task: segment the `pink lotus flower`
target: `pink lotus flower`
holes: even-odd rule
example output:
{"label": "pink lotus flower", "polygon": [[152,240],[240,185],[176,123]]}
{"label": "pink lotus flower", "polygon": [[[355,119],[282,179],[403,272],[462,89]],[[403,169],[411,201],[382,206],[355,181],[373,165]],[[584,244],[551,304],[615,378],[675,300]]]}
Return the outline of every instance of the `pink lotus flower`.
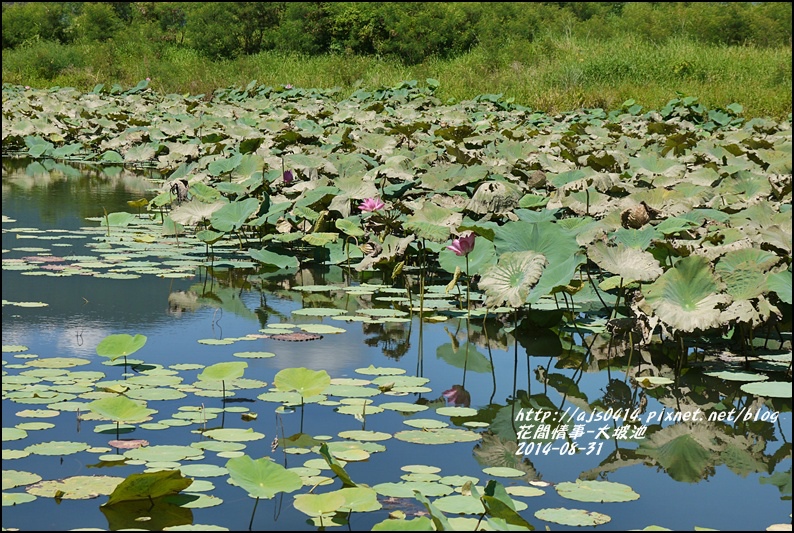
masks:
{"label": "pink lotus flower", "polygon": [[471,402],[471,397],[469,392],[465,390],[463,386],[459,385],[454,385],[451,389],[443,392],[442,395],[448,403],[458,406],[462,406],[469,407]]}
{"label": "pink lotus flower", "polygon": [[446,247],[457,255],[460,256],[465,256],[469,254],[474,248],[475,240],[476,235],[472,232],[462,237],[453,240],[452,245]]}
{"label": "pink lotus flower", "polygon": [[293,85],[291,84],[287,84],[283,87],[288,90],[293,88]]}
{"label": "pink lotus flower", "polygon": [[293,182],[294,178],[293,172],[290,170],[286,170],[283,174],[283,181],[285,185],[289,185]]}
{"label": "pink lotus flower", "polygon": [[364,212],[373,212],[381,209],[385,207],[385,203],[378,198],[367,198],[359,205],[359,209]]}

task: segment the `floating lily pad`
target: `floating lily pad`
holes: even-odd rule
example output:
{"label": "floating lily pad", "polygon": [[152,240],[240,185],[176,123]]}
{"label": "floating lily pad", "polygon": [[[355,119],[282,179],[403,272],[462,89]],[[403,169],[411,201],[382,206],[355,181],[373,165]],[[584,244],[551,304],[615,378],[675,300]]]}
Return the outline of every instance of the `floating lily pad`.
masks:
{"label": "floating lily pad", "polygon": [[125,478],[110,476],[74,476],[60,480],[42,481],[34,485],[29,486],[26,490],[31,494],[41,497],[65,499],[71,500],[96,498],[102,495],[109,495]]}
{"label": "floating lily pad", "polygon": [[555,488],[562,497],[582,502],[623,502],[636,500],[640,497],[630,486],[619,483],[606,481],[586,480],[577,480],[574,482],[563,482],[556,485]]}
{"label": "floating lily pad", "polygon": [[385,376],[406,374],[406,370],[401,368],[379,367],[375,367],[373,364],[368,367],[355,369],[358,374],[370,375]]}
{"label": "floating lily pad", "polygon": [[769,379],[767,375],[743,372],[720,371],[718,372],[706,372],[705,375],[731,381],[739,381],[748,382],[765,381]]}
{"label": "floating lily pad", "polygon": [[594,526],[603,524],[610,521],[611,517],[600,513],[578,509],[554,508],[546,508],[535,512],[534,516],[539,519],[563,525],[572,526]]}
{"label": "floating lily pad", "polygon": [[36,496],[26,493],[16,493],[2,491],[2,506],[12,506],[16,505],[30,502],[35,500]]}
{"label": "floating lily pad", "polygon": [[2,490],[5,491],[17,487],[29,485],[37,482],[42,479],[40,475],[30,472],[14,470],[2,470]]}
{"label": "floating lily pad", "polygon": [[221,428],[217,429],[214,429],[204,432],[204,436],[217,440],[223,441],[240,442],[250,441],[263,439],[265,435],[255,431],[251,428],[246,429],[228,428]]}
{"label": "floating lily pad", "polygon": [[786,398],[792,398],[792,384],[789,382],[773,382],[767,381],[765,382],[747,383],[740,386],[741,390],[746,393],[765,397]]}
{"label": "floating lily pad", "polygon": [[358,430],[340,431],[339,436],[343,438],[364,441],[379,441],[386,440],[391,438],[391,434],[382,432]]}
{"label": "floating lily pad", "polygon": [[445,496],[453,492],[453,488],[449,485],[433,482],[412,481],[408,482],[389,482],[377,484],[372,487],[377,493],[387,497],[400,498],[414,498],[414,490],[418,491],[426,496],[435,497]]}
{"label": "floating lily pad", "polygon": [[508,467],[489,467],[483,469],[483,472],[491,476],[498,477],[505,477],[509,478],[514,477],[521,477],[526,475],[525,471],[520,470]]}
{"label": "floating lily pad", "polygon": [[55,456],[71,455],[86,450],[90,447],[87,443],[66,441],[50,441],[32,445],[25,448],[29,453],[38,455]]}

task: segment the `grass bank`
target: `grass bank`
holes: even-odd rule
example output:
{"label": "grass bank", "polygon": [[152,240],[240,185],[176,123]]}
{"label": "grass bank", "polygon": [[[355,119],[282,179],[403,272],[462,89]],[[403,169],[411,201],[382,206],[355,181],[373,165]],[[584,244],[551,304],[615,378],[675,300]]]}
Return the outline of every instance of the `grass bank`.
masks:
{"label": "grass bank", "polygon": [[646,108],[659,109],[679,92],[696,97],[710,108],[740,103],[747,117],[766,116],[784,120],[792,111],[792,55],[790,47],[774,48],[708,45],[687,40],[672,40],[660,46],[632,36],[606,40],[546,37],[532,42],[508,40],[498,47],[479,47],[452,60],[432,60],[410,67],[372,57],[329,55],[309,57],[269,52],[227,61],[212,62],[189,49],[166,43],[148,42],[144,38],[88,45],[61,45],[45,42],[33,43],[17,50],[3,51],[2,82],[40,87],[70,86],[89,91],[98,83],[132,86],[148,76],[154,89],[166,93],[210,94],[217,88],[244,86],[254,79],[266,84],[322,88],[338,87],[343,98],[359,88],[369,89],[396,85],[405,80],[436,78],[441,84],[436,94],[442,99],[469,99],[480,94],[502,94],[518,103],[551,113],[586,107],[615,108],[629,98]]}

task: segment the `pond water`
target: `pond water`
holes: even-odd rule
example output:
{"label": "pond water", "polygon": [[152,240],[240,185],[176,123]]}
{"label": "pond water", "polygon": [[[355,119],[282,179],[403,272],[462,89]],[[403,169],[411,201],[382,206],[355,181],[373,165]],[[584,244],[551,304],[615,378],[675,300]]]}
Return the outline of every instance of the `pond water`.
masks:
{"label": "pond water", "polygon": [[[158,235],[149,242],[105,239],[107,228],[99,226],[105,212],[137,211],[126,202],[153,197],[159,185],[140,173],[118,169],[107,172],[5,159],[3,163],[3,527],[27,530],[158,528],[164,525],[214,525],[234,530],[247,529],[256,503],[220,469],[195,470],[195,464],[224,466],[229,459],[210,449],[181,463],[198,480],[209,481],[192,509],[165,503],[144,522],[132,510],[114,514],[99,506],[108,498],[76,499],[45,497],[10,505],[26,488],[7,481],[6,471],[31,472],[46,481],[93,475],[125,477],[145,470],[148,465],[99,459],[125,452],[107,447],[117,436],[115,430],[94,431],[102,422],[79,406],[103,395],[104,388],[127,381],[132,391],[168,389],[166,399],[140,394],[156,412],[149,422],[119,436],[147,440],[150,445],[187,445],[210,441],[201,433],[202,421],[173,417],[205,408],[206,427],[252,429],[265,437],[240,443],[252,459],[268,456],[286,467],[315,466],[321,455],[309,449],[284,451],[284,438],[301,432],[335,442],[350,440],[339,432],[363,430],[388,434],[368,459],[348,461],[345,468],[353,481],[371,486],[413,479],[441,480],[456,488],[464,482],[454,476],[476,477],[482,487],[492,478],[509,488],[535,486],[543,493],[536,496],[515,495],[522,516],[537,528],[577,529],[536,518],[535,511],[552,508],[582,509],[610,516],[600,530],[639,529],[653,525],[674,529],[706,528],[755,530],[790,521],[791,477],[791,401],[750,396],[739,389],[740,382],[707,375],[695,362],[677,376],[658,353],[644,363],[651,373],[672,379],[638,384],[626,371],[636,372],[639,352],[616,354],[610,368],[604,347],[588,332],[599,325],[581,313],[581,327],[543,329],[525,324],[511,333],[512,314],[484,322],[457,310],[422,321],[402,299],[406,292],[381,285],[379,274],[352,275],[337,266],[275,272],[258,271],[247,256],[219,243],[212,262],[199,248]],[[521,438],[521,414],[539,408],[589,415],[597,405],[621,414],[641,408],[638,423],[576,419],[584,433],[573,440]],[[258,397],[270,389],[279,370],[299,367],[327,371],[337,388],[322,402],[289,409]],[[257,503],[253,529],[316,530],[292,504],[294,496],[311,490],[306,484],[300,490]],[[608,481],[629,485],[640,498],[624,502],[582,502],[560,496],[553,485],[579,479]],[[398,508],[411,517],[425,510],[417,500],[380,497],[383,509],[351,515],[350,529],[367,530]],[[147,343],[127,361],[97,356],[96,347],[108,334],[146,335]],[[226,403],[217,384],[197,380],[204,366],[227,361],[247,361],[243,380],[228,385]],[[364,394],[371,394],[372,406],[401,401],[426,408],[413,414],[389,408],[363,416],[354,412]],[[312,331],[314,323],[339,328],[317,340],[291,342],[269,337],[279,331]],[[460,441],[428,444],[415,441],[433,433],[429,419],[459,431]],[[54,441],[85,443],[89,448],[72,453],[44,452],[32,445]],[[753,413],[752,420],[674,420],[678,417],[724,412]],[[344,316],[373,317],[367,322],[295,313],[303,308],[344,309]],[[435,410],[455,403],[477,411],[473,416],[450,416]],[[426,283],[439,299],[450,297],[442,291],[449,279],[430,278]],[[417,474],[411,464],[438,468],[437,475]],[[154,387],[146,377],[177,376]],[[785,381],[779,367],[770,367],[771,380]],[[79,366],[45,361],[68,357]],[[24,439],[7,429],[26,428]],[[577,443],[578,453],[569,455],[570,442]],[[507,467],[511,470],[483,472],[490,467]],[[185,251],[166,254],[158,246]],[[402,375],[427,379],[403,382]],[[244,411],[258,415],[245,421]]]}

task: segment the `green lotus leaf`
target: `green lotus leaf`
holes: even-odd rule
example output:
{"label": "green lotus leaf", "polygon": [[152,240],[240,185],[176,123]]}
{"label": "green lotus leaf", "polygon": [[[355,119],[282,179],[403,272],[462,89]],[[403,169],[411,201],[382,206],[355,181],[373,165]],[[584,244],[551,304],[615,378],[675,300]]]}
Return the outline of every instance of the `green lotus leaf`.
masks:
{"label": "green lotus leaf", "polygon": [[768,375],[754,373],[727,371],[716,371],[712,372],[705,372],[705,375],[729,381],[751,382],[764,381],[769,379]]}
{"label": "green lotus leaf", "polygon": [[202,450],[190,446],[170,445],[156,445],[138,448],[125,451],[123,455],[129,459],[149,462],[154,461],[181,461],[187,458],[197,457],[202,455]]}
{"label": "green lotus leaf", "polygon": [[402,498],[409,498],[413,496],[413,491],[417,490],[428,496],[444,496],[453,492],[453,487],[447,484],[425,481],[409,481],[407,482],[389,482],[377,484],[372,487],[377,493],[387,497]]}
{"label": "green lotus leaf", "polygon": [[348,235],[354,237],[363,237],[365,233],[360,224],[360,220],[356,217],[351,217],[349,218],[336,219],[335,224],[336,228]]}
{"label": "green lotus leaf", "polygon": [[629,157],[630,167],[639,174],[644,174],[652,176],[657,175],[670,175],[683,174],[686,168],[684,165],[673,159],[662,158],[652,153],[646,153],[637,157]]}
{"label": "green lotus leaf", "polygon": [[404,225],[405,229],[415,233],[421,238],[440,243],[448,240],[451,234],[451,230],[459,225],[462,220],[462,215],[447,208],[443,208],[428,200],[421,203],[421,206],[408,216]]}
{"label": "green lotus leaf", "polygon": [[117,395],[112,397],[98,399],[88,403],[86,407],[93,412],[98,414],[103,417],[119,422],[130,423],[144,421],[152,414],[158,411],[146,408],[145,402],[136,402],[124,396]]}
{"label": "green lotus leaf", "polygon": [[454,530],[443,513],[432,503],[428,499],[424,493],[420,493],[418,490],[414,489],[414,497],[422,503],[430,514],[434,526],[437,531],[452,531]]}
{"label": "green lotus leaf", "polygon": [[382,508],[382,504],[377,499],[377,492],[369,487],[358,486],[360,487],[347,487],[340,489],[336,492],[343,495],[345,499],[344,504],[339,508],[344,511],[361,512],[369,512],[378,510]]}
{"label": "green lotus leaf", "polygon": [[246,490],[251,497],[269,499],[281,492],[290,493],[302,487],[302,482],[300,476],[266,457],[254,460],[247,455],[230,459],[224,464],[232,480],[237,485]]}
{"label": "green lotus leaf", "polygon": [[663,272],[657,260],[648,252],[620,244],[616,246],[610,246],[600,242],[592,245],[588,250],[588,257],[602,269],[622,277],[625,284],[634,281],[648,282],[657,279]]}
{"label": "green lotus leaf", "polygon": [[59,456],[75,454],[90,448],[87,443],[67,441],[50,441],[31,445],[26,447],[24,450],[32,454],[50,456]]}
{"label": "green lotus leaf", "polygon": [[304,236],[301,240],[313,246],[324,246],[336,242],[339,237],[339,234],[334,232],[320,232],[316,233],[311,233]]}
{"label": "green lotus leaf", "polygon": [[7,492],[3,491],[2,496],[2,506],[13,506],[21,504],[30,502],[36,500],[36,496],[31,494],[23,493],[17,493]]}
{"label": "green lotus leaf", "polygon": [[481,500],[487,512],[495,519],[500,519],[509,524],[530,530],[534,530],[534,527],[515,511],[526,509],[526,504],[511,499],[504,486],[500,483],[494,480],[490,480],[487,485],[483,494]]}
{"label": "green lotus leaf", "polygon": [[37,482],[42,479],[40,475],[31,472],[12,470],[2,470],[2,490],[5,491],[12,488],[29,485]]}
{"label": "green lotus leaf", "polygon": [[791,270],[786,270],[773,274],[769,274],[767,278],[767,286],[769,290],[775,292],[782,302],[792,305],[792,274]]}
{"label": "green lotus leaf", "polygon": [[486,293],[486,305],[491,306],[500,306],[504,304],[518,308],[525,304],[530,291],[542,276],[544,267],[548,264],[545,256],[532,250],[523,252],[507,252],[501,255],[496,264],[488,267],[484,270],[477,286]]}
{"label": "green lotus leaf", "polygon": [[555,485],[556,491],[563,497],[574,500],[584,502],[622,502],[635,500],[641,497],[628,486],[620,483],[605,481],[583,480],[578,479],[574,482],[563,482]]}
{"label": "green lotus leaf", "polygon": [[784,398],[792,398],[792,387],[790,382],[765,381],[765,382],[748,383],[744,384],[739,388],[746,393],[765,397]]}
{"label": "green lotus leaf", "polygon": [[407,520],[403,519],[389,518],[373,525],[372,531],[434,531],[433,522],[427,517],[423,516]]}
{"label": "green lotus leaf", "polygon": [[748,261],[735,266],[735,268],[728,270],[718,271],[727,293],[736,300],[747,300],[755,298],[761,295],[767,287],[766,274],[762,273],[755,263]]}
{"label": "green lotus leaf", "polygon": [[465,496],[456,494],[442,497],[433,501],[433,503],[439,511],[452,514],[481,514],[486,511],[480,499],[470,495]]}
{"label": "green lotus leaf", "polygon": [[483,472],[491,476],[500,477],[506,477],[510,478],[515,477],[521,477],[526,475],[526,472],[516,469],[509,467],[498,467],[495,466],[491,467],[483,468]]}
{"label": "green lotus leaf", "polygon": [[510,222],[494,230],[494,245],[497,253],[500,257],[507,252],[533,251],[543,255],[548,263],[539,280],[528,296],[527,303],[535,303],[542,297],[548,294],[559,285],[567,285],[573,277],[578,266],[586,260],[583,255],[579,253],[580,247],[573,233],[550,221],[527,222],[522,220],[517,222]]}
{"label": "green lotus leaf", "polygon": [[612,519],[608,516],[600,513],[578,509],[554,508],[547,508],[536,511],[533,515],[538,519],[569,526],[597,526],[608,522]]}
{"label": "green lotus leaf", "polygon": [[256,198],[247,198],[245,200],[229,203],[221,207],[212,213],[210,219],[212,227],[221,232],[230,232],[238,229],[245,224],[249,217],[259,209],[260,203]]}
{"label": "green lotus leaf", "polygon": [[666,324],[675,330],[689,332],[717,327],[720,323],[720,306],[728,303],[730,299],[727,295],[718,293],[719,287],[707,259],[701,256],[689,256],[678,261],[673,268],[667,271],[654,282],[645,287],[645,297],[657,316]]}
{"label": "green lotus leaf", "polygon": [[217,159],[213,161],[208,165],[207,170],[210,175],[216,177],[230,172],[239,165],[242,159],[242,154],[238,153],[228,158]]}
{"label": "green lotus leaf", "polygon": [[314,396],[322,393],[331,383],[331,379],[329,374],[324,370],[316,371],[303,367],[298,368],[289,368],[283,369],[275,375],[273,383],[278,390],[286,392],[291,391],[296,391],[303,397]]}
{"label": "green lotus leaf", "polygon": [[191,201],[181,204],[170,212],[170,216],[173,221],[185,225],[194,225],[202,221],[210,219],[213,214],[221,208],[229,203],[228,201],[216,201],[212,203],[205,203],[194,198]]}
{"label": "green lotus leaf", "polygon": [[2,442],[25,439],[28,435],[28,433],[25,429],[7,427],[2,427]]}
{"label": "green lotus leaf", "polygon": [[206,430],[203,434],[208,437],[219,441],[238,442],[250,441],[263,439],[265,435],[261,433],[254,431],[253,428],[244,429],[236,428],[215,428],[217,429]]}
{"label": "green lotus leaf", "polygon": [[203,371],[197,376],[199,380],[206,381],[227,381],[242,377],[244,374],[245,370],[248,366],[248,362],[221,362],[205,367]]}
{"label": "green lotus leaf", "polygon": [[108,500],[104,505],[109,506],[128,501],[145,500],[151,501],[156,498],[168,495],[177,494],[191,485],[194,480],[184,477],[179,470],[165,470],[152,473],[141,473],[131,474],[115,487]]}
{"label": "green lotus leaf", "polygon": [[137,220],[137,215],[125,212],[115,212],[107,215],[107,219],[102,219],[100,223],[101,226],[122,227],[126,227],[131,223]]}
{"label": "green lotus leaf", "polygon": [[248,252],[249,256],[255,260],[265,264],[272,265],[282,269],[291,268],[297,268],[299,265],[298,259],[293,256],[287,256],[263,249],[250,249]]}
{"label": "green lotus leaf", "polygon": [[297,495],[294,499],[293,506],[300,511],[310,516],[314,517],[327,516],[332,515],[346,503],[345,495],[341,494],[339,490],[331,492],[318,494],[305,494]]}
{"label": "green lotus leaf", "polygon": [[101,356],[107,357],[112,361],[122,356],[126,357],[137,351],[146,344],[147,337],[143,335],[137,334],[134,337],[128,334],[114,334],[106,337],[96,346],[96,353]]}

